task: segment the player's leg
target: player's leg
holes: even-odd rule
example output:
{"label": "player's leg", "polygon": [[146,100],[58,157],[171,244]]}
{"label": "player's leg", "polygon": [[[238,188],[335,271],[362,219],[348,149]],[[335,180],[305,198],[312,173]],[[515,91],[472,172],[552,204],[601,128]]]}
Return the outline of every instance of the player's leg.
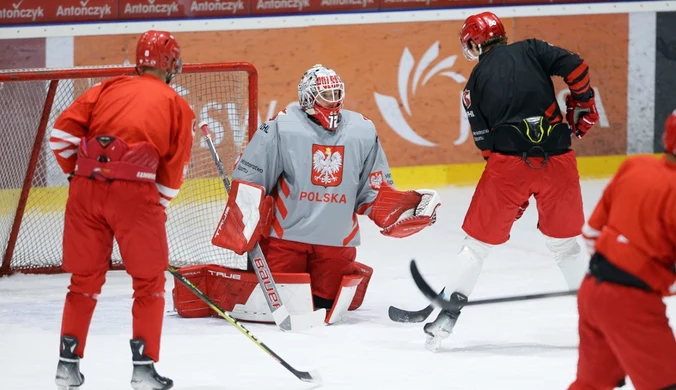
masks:
{"label": "player's leg", "polygon": [[603,289],[604,297],[597,303],[598,309],[604,312],[602,325],[609,343],[615,352],[626,371],[636,389],[676,389],[676,341],[666,313],[666,306],[659,294],[642,290],[637,288],[614,285],[609,283],[602,283],[599,287]]}
{"label": "player's leg", "polygon": [[599,328],[597,321],[606,314],[597,312],[600,304],[598,300],[599,286],[593,277],[588,277],[582,283],[578,296],[579,323],[578,327],[579,337],[579,354],[576,379],[568,390],[611,390],[624,384],[625,373],[615,354],[608,343],[604,334]]}
{"label": "player's leg", "polygon": [[318,245],[312,245],[312,252],[309,258],[308,265],[308,271],[311,277],[312,289],[313,297],[315,308],[323,308],[330,309],[333,305],[340,290],[343,277],[356,274],[356,270],[354,262],[356,258],[356,247],[338,247]]}
{"label": "player's leg", "polygon": [[265,257],[271,272],[286,273],[308,273],[308,258],[311,252],[311,245],[281,239],[272,237],[262,239],[259,243],[262,251]]}
{"label": "player's leg", "polygon": [[588,260],[586,256],[582,256],[580,247],[577,240],[584,222],[581,190],[575,155],[573,151],[564,154],[551,157],[546,168],[542,170],[535,197],[539,216],[538,226],[540,230],[546,237],[546,245],[553,254],[556,263],[560,269],[567,284],[571,290],[578,288],[582,279],[588,268]]}
{"label": "player's leg", "polygon": [[69,196],[66,205],[63,242],[63,267],[65,271],[72,274],[64,305],[61,330],[60,361],[57,370],[56,381],[58,386],[80,386],[85,379],[79,372],[79,359],[83,357],[90,324],[97,302],[97,297],[101,292],[113,247],[113,234],[100,212],[104,207],[106,184],[79,177],[71,179]]}
{"label": "player's leg", "polygon": [[131,276],[134,291],[132,311],[133,321],[133,337],[130,342],[134,367],[132,377],[132,388],[167,389],[174,385],[170,379],[160,376],[155,370],[154,363],[159,361],[165,301],[165,272],[168,266],[168,248],[165,228],[166,216],[164,208],[160,204],[158,191],[154,184],[135,182],[115,181],[111,186],[109,197],[113,200],[106,212],[106,217],[114,232],[127,273]]}
{"label": "player's leg", "polygon": [[[526,165],[519,157],[493,154],[490,158],[476,188],[462,227],[467,235],[459,252],[453,262],[451,275],[445,287],[445,295],[455,302],[461,307],[475,287],[482,269],[484,260],[488,255],[492,246],[508,241],[511,228],[522,204],[530,197],[530,182],[533,170]],[[460,310],[455,311],[441,311],[435,321],[425,325],[424,330],[427,335],[426,347],[433,351],[437,351],[442,340],[449,336],[460,314]]]}

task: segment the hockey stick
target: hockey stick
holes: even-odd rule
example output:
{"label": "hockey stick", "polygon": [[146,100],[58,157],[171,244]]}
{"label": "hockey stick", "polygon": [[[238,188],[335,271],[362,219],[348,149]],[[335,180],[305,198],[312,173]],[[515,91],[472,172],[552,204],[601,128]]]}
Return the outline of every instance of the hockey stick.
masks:
{"label": "hockey stick", "polygon": [[[253,249],[247,253],[247,257],[254,270],[263,293],[274,320],[278,327],[284,331],[299,331],[323,324],[326,318],[326,309],[322,309],[304,314],[295,314],[291,315],[283,304],[275,282],[264,255],[258,243],[256,243]],[[231,183],[226,173],[221,159],[216,150],[208,128],[207,122],[203,121],[198,125],[204,137],[218,170],[228,195],[231,190]]]}
{"label": "hockey stick", "polygon": [[203,301],[220,316],[228,321],[257,345],[293,374],[299,379],[305,382],[315,383],[320,385],[322,381],[321,377],[315,369],[309,372],[297,370],[289,364],[266,345],[260,341],[247,329],[243,326],[235,319],[228,314],[202,292],[189,280],[183,275],[179,273],[177,269],[169,265],[168,271],[180,282],[189,289],[199,298]]}
{"label": "hockey stick", "polygon": [[[443,310],[456,311],[460,309],[457,305],[450,301],[444,299],[434,291],[428,283],[424,280],[417,267],[415,260],[413,259],[410,264],[410,270],[415,283],[425,297],[431,301],[433,305]],[[569,291],[533,294],[500,298],[496,298],[473,301],[469,301],[462,307],[477,305],[521,301],[537,299],[560,297],[569,296],[573,296],[577,294],[577,290]]]}
{"label": "hockey stick", "polygon": [[[430,303],[428,306],[420,310],[416,311],[411,311],[403,309],[398,308],[394,306],[390,306],[388,310],[388,314],[390,319],[395,322],[406,323],[417,323],[425,321],[434,310],[434,306]],[[438,295],[443,297],[444,288]]]}

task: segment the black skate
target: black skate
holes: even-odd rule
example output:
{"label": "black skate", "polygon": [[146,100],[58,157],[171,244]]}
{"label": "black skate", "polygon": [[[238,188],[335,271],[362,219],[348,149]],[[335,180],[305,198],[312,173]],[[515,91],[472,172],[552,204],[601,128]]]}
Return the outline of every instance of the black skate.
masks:
{"label": "black skate", "polygon": [[132,339],[130,342],[132,352],[133,364],[133,370],[131,382],[132,388],[136,390],[167,390],[173,388],[173,382],[171,379],[160,376],[155,369],[153,360],[143,354],[145,347],[144,341],[139,339]]}
{"label": "black skate", "polygon": [[460,309],[467,303],[467,297],[461,293],[455,292],[451,294],[450,302],[456,302],[458,309],[456,310],[442,310],[434,321],[426,324],[423,329],[427,337],[425,346],[429,350],[436,353],[440,347],[441,342],[451,334],[454,327],[460,314]]}
{"label": "black skate", "polygon": [[75,337],[69,336],[63,336],[61,339],[61,344],[59,360],[55,380],[58,390],[71,390],[79,388],[84,382],[84,376],[79,369],[80,357],[74,354],[74,352],[78,345],[78,341]]}

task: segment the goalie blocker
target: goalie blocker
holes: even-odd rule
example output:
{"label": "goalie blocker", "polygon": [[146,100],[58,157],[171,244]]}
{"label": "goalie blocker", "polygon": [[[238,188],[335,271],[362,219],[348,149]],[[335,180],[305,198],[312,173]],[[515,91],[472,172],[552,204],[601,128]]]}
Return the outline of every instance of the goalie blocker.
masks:
{"label": "goalie blocker", "polygon": [[[178,271],[234,318],[243,321],[275,323],[261,288],[254,273],[215,265],[198,265],[179,269]],[[355,274],[344,276],[336,302],[328,313],[325,322],[331,324],[340,321],[346,312],[358,309],[362,304],[373,270],[365,265],[355,262]],[[281,298],[290,314],[302,314],[314,312],[310,279],[310,275],[306,273],[273,273]],[[181,284],[176,284],[172,292],[174,307],[179,315],[186,318],[200,318],[218,315],[192,293],[188,288]]]}

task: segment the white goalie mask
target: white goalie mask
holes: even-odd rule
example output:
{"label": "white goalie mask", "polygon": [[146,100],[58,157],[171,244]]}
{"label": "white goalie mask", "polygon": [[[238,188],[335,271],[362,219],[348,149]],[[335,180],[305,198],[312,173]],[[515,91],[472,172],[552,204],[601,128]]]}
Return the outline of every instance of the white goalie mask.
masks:
{"label": "white goalie mask", "polygon": [[321,65],[318,63],[304,73],[298,86],[298,96],[301,109],[314,118],[325,128],[329,130],[334,130],[338,127],[339,117],[339,112],[342,107],[345,95],[345,89],[344,84],[336,72]]}

